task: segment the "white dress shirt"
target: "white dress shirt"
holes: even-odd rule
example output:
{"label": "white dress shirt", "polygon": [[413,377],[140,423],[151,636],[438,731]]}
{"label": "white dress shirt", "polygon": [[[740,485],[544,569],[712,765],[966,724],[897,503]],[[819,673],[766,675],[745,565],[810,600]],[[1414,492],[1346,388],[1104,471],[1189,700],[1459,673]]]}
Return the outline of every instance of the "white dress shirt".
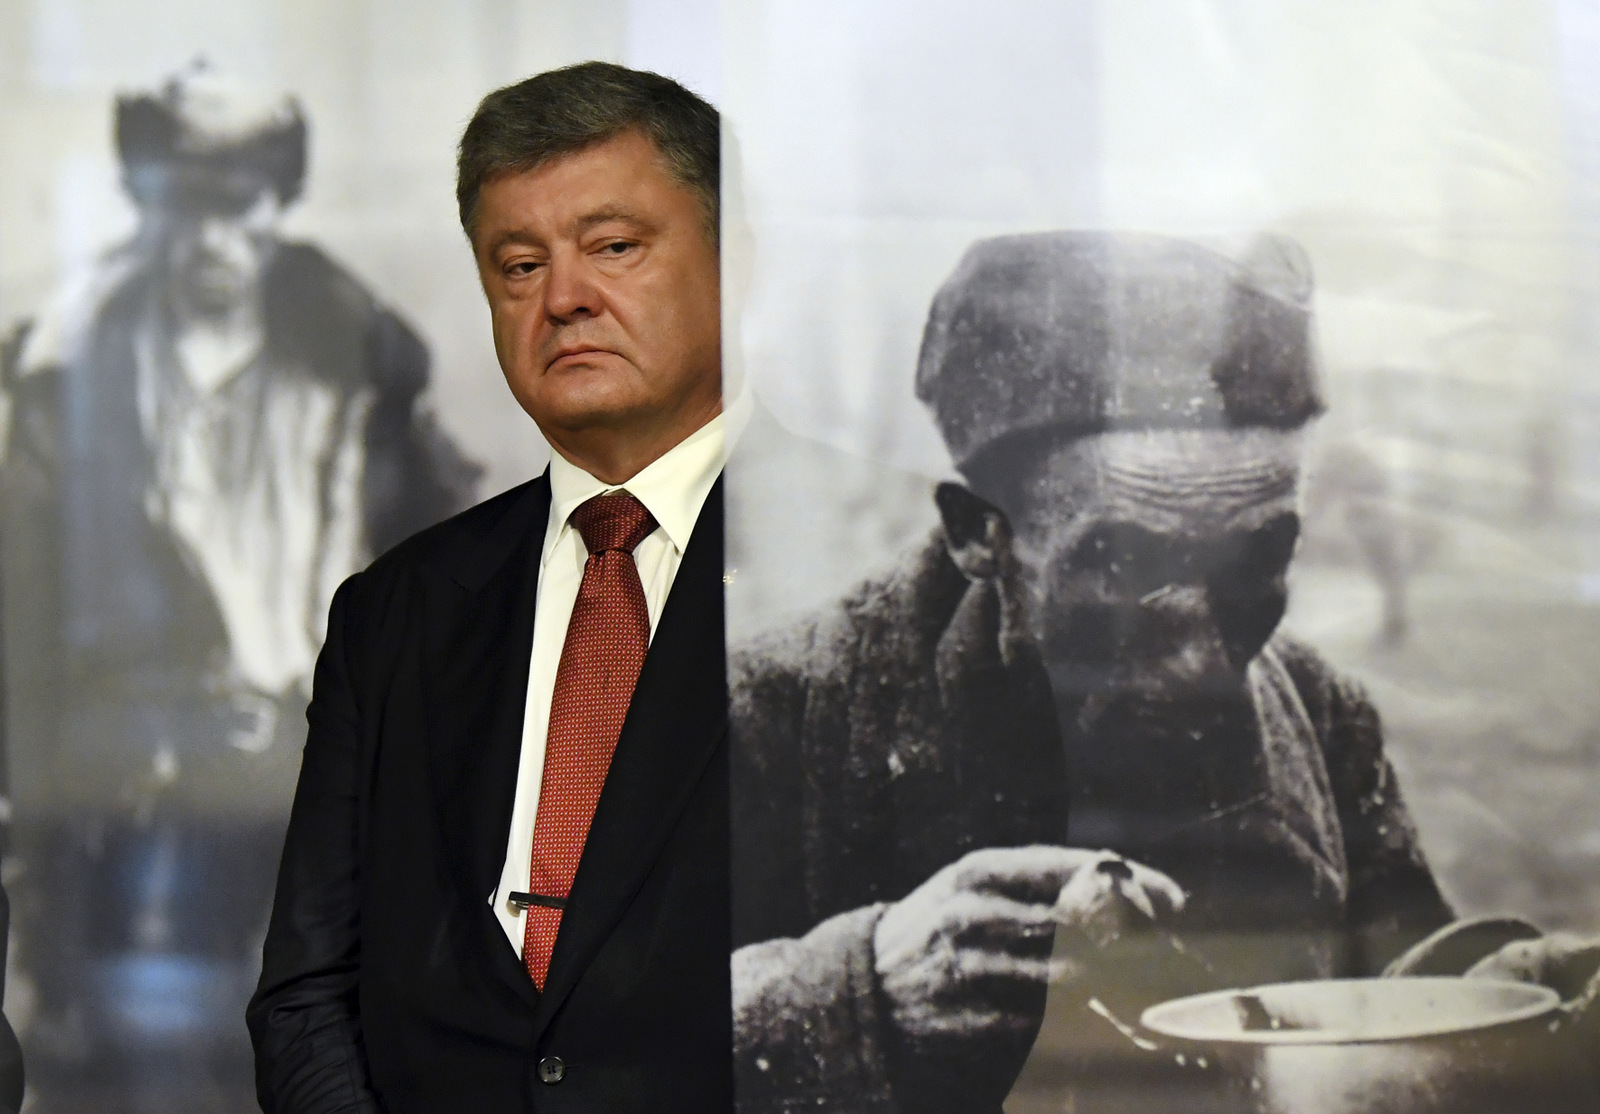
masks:
{"label": "white dress shirt", "polygon": [[624,490],[639,500],[653,515],[659,527],[639,543],[633,554],[644,591],[652,637],[702,507],[724,464],[726,416],[719,415],[624,484],[608,485],[553,453],[550,470],[552,501],[541,558],[521,753],[513,811],[502,875],[489,900],[514,950],[522,954],[525,912],[510,903],[507,894],[528,889],[532,842],[542,778],[550,713],[557,668],[589,551],[568,520],[574,509],[596,495]]}

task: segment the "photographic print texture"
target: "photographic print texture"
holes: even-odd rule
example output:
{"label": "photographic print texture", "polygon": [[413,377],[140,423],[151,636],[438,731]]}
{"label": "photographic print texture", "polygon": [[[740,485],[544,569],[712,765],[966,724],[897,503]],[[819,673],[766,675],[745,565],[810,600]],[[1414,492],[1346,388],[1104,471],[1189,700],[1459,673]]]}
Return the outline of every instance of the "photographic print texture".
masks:
{"label": "photographic print texture", "polygon": [[1277,6],[1176,1],[1149,5],[749,5],[730,21],[726,106],[739,133],[749,242],[738,350],[755,417],[730,467],[729,609],[735,817],[735,1039],[742,1110],[978,1111],[1588,1109],[1594,1102],[1593,934],[1600,930],[1595,841],[1595,404],[1595,96],[1581,78],[1596,57],[1595,21],[1581,4]]}

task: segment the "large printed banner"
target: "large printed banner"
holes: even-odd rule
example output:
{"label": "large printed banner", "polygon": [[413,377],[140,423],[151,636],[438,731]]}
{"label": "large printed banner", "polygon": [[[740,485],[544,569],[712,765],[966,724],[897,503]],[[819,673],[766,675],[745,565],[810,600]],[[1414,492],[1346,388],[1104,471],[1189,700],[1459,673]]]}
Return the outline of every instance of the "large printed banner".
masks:
{"label": "large printed banner", "polygon": [[1600,18],[1591,5],[1159,0],[1149,3],[768,3],[728,9],[723,106],[739,142],[726,159],[743,217],[727,227],[730,356],[753,412],[729,470],[729,632],[734,766],[735,1044],[742,1111],[1438,1110],[1591,1109],[1596,951],[1581,935],[1600,932],[1600,459],[1600,93]]}
{"label": "large printed banner", "polygon": [[593,56],[663,70],[725,110],[725,362],[739,442],[728,468],[727,581],[734,810],[734,1053],[742,1112],[1593,1110],[1600,898],[1600,203],[1600,15],[1589,2],[1158,0],[728,0],[399,0],[391,2],[20,0],[0,6],[0,631],[4,673],[5,875],[13,909],[5,1008],[24,1045],[35,1113],[254,1110],[242,1008],[254,979],[328,596],[337,581],[407,532],[535,473],[546,451],[502,388],[450,188],[454,140],[482,93],[535,71]]}

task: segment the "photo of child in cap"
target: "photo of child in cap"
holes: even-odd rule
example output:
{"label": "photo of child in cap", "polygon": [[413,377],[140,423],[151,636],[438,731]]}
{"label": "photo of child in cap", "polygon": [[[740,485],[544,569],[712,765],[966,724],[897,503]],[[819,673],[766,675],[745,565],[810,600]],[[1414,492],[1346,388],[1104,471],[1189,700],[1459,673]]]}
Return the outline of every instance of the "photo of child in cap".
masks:
{"label": "photo of child in cap", "polygon": [[1544,938],[1525,923],[1458,924],[1427,863],[1367,691],[1281,628],[1299,532],[1306,431],[1322,410],[1307,258],[1292,240],[1263,236],[1238,258],[1171,236],[1053,231],[975,242],[932,301],[917,365],[916,396],[930,408],[962,480],[937,485],[938,524],[925,544],[808,619],[732,648],[729,677],[734,754],[735,1037],[741,1110],[751,1113],[806,1108],[918,1112],[1148,1109],[1153,1063],[1131,1027],[1147,1005],[1206,989],[1384,973],[1466,973],[1532,980],[1561,967],[1562,996],[1580,1008],[1595,996],[1593,942]]}
{"label": "photo of child in cap", "polygon": [[11,787],[17,810],[11,852],[25,868],[16,888],[15,960],[34,991],[25,1041],[39,1110],[78,1086],[106,1086],[132,1104],[145,1084],[175,1095],[207,1094],[207,1081],[230,1080],[249,1101],[249,1045],[239,1019],[254,982],[287,811],[299,763],[311,672],[335,586],[393,543],[470,503],[478,471],[444,436],[420,401],[430,381],[428,347],[404,320],[316,245],[284,238],[281,223],[305,187],[308,123],[295,97],[262,91],[198,61],[153,90],[118,97],[113,122],[123,188],[138,212],[134,236],[109,250],[55,310],[14,325],[3,353],[11,420],[0,479]]}

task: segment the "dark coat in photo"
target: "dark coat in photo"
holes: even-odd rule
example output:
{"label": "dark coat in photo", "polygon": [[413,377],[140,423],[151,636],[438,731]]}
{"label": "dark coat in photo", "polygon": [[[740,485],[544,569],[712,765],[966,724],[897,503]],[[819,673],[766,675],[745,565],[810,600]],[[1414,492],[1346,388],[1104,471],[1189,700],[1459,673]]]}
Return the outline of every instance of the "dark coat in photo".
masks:
{"label": "dark coat in photo", "polygon": [[[742,1110],[931,1110],[926,1092],[908,1107],[894,1031],[874,971],[873,932],[886,904],[903,897],[941,867],[977,848],[1045,843],[1106,847],[1169,872],[1192,893],[1187,937],[1210,956],[1215,985],[1369,972],[1451,917],[1425,862],[1385,752],[1377,713],[1361,689],[1291,638],[1276,634],[1248,670],[1257,729],[1246,733],[1221,800],[1199,816],[1162,813],[1161,759],[1107,769],[1061,726],[1042,661],[1027,652],[1002,660],[995,589],[957,569],[939,530],[926,546],[815,617],[734,651],[730,661],[735,937],[735,1039]],[[1017,1065],[960,1064],[961,1086],[931,1100],[939,1110],[999,1109]],[[1130,800],[1151,804],[1143,815],[1126,812]]]}
{"label": "dark coat in photo", "polygon": [[[56,359],[27,365],[28,336],[18,337],[9,385],[14,409],[3,479],[7,639],[30,650],[9,662],[22,730],[11,743],[13,765],[25,782],[65,737],[104,748],[95,758],[118,765],[126,754],[146,764],[159,735],[168,737],[179,751],[210,750],[240,728],[238,709],[216,682],[230,650],[216,591],[170,529],[149,508],[158,455],[141,425],[137,347],[161,293],[161,278],[147,262],[122,269],[114,258],[106,268],[117,275],[81,332]],[[428,349],[402,318],[376,302],[359,281],[312,244],[280,244],[263,278],[263,350],[228,388],[227,405],[249,408],[273,382],[304,378],[360,420],[359,551],[372,556],[466,505],[477,472],[417,405],[429,378]],[[337,461],[318,459],[320,499],[330,501]],[[302,732],[297,708],[281,726],[291,745]],[[220,450],[247,457],[248,446],[228,445]],[[324,509],[321,529],[332,531],[331,512]],[[287,785],[278,807],[287,808]]]}
{"label": "dark coat in photo", "polygon": [[[159,351],[168,280],[156,255],[128,245],[108,255],[67,324],[47,319],[20,328],[5,348],[5,386],[12,408],[0,487],[9,791],[18,804],[13,848],[29,869],[16,888],[18,962],[37,987],[38,1005],[27,1039],[39,1062],[70,1066],[119,1046],[141,1047],[139,966],[150,954],[183,964],[216,993],[196,995],[175,1024],[184,1040],[239,1060],[249,1053],[237,1020],[255,968],[304,734],[309,677],[259,685],[237,667],[241,636],[228,628],[224,591],[161,510],[163,455],[173,450],[150,389],[183,390],[182,377]],[[419,402],[429,380],[429,353],[421,337],[349,272],[314,245],[279,241],[261,279],[261,343],[255,354],[207,399],[187,400],[217,473],[272,507],[293,498],[301,509],[290,525],[243,505],[236,517],[255,531],[239,548],[281,544],[312,564],[281,625],[300,624],[310,653],[320,641],[327,594],[352,568],[468,503],[477,473]],[[103,905],[128,912],[94,923],[80,910]],[[301,399],[318,403],[315,416],[296,408]]]}

